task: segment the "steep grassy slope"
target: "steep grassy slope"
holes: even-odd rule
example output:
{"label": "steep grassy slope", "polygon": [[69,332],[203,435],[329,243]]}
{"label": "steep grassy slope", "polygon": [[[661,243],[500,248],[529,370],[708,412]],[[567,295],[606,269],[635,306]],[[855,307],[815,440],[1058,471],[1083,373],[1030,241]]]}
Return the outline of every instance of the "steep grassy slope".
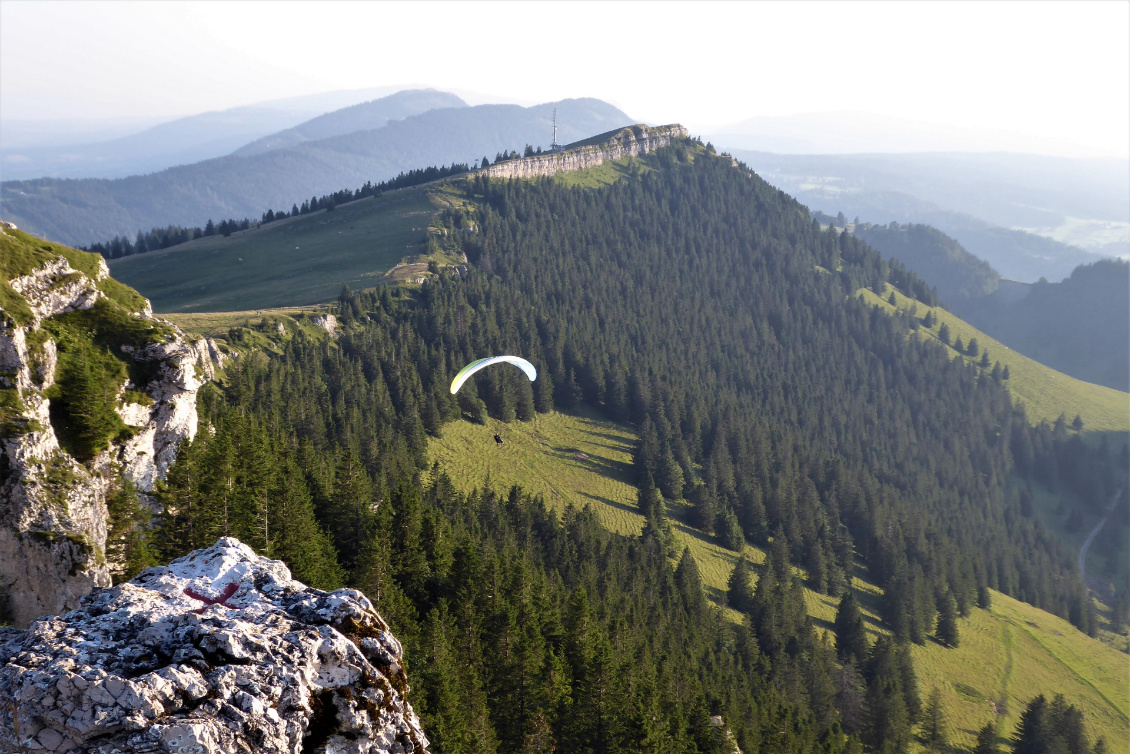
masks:
{"label": "steep grassy slope", "polygon": [[[991,610],[973,609],[969,617],[960,621],[961,645],[951,650],[931,641],[912,648],[923,696],[938,686],[956,745],[972,749],[978,729],[996,717],[1000,736],[1010,736],[1027,701],[1037,693],[1062,693],[1084,711],[1093,736],[1104,735],[1109,744],[1130,740],[1130,690],[1124,681],[1130,669],[1130,657],[1107,644],[1087,637],[1065,621],[994,591]],[[429,460],[444,469],[463,490],[489,485],[501,490],[515,483],[540,494],[554,507],[591,505],[602,523],[610,530],[627,536],[640,533],[644,521],[636,506],[636,489],[630,482],[631,451],[636,439],[632,430],[589,414],[550,413],[528,422],[501,423],[492,419],[484,426],[461,421],[443,425],[443,437],[429,441]],[[683,512],[677,504],[670,511],[680,544],[691,548],[711,600],[724,606],[726,585],[737,555],[679,520]],[[872,637],[885,631],[875,610],[882,594],[858,569],[853,583]],[[806,601],[817,628],[830,634],[839,599],[806,590]],[[765,551],[747,544],[744,554],[757,564],[765,562]],[[725,607],[729,619],[741,621],[740,613]],[[506,445],[496,448],[494,433],[502,435]]]}
{"label": "steep grassy slope", "polygon": [[112,275],[149,296],[156,311],[229,311],[317,303],[335,299],[345,283],[354,288],[373,287],[401,258],[423,252],[426,244],[425,230],[437,208],[422,189],[407,189],[338,206],[331,211],[298,216],[224,237],[210,236],[164,250],[114,260],[110,263]]}

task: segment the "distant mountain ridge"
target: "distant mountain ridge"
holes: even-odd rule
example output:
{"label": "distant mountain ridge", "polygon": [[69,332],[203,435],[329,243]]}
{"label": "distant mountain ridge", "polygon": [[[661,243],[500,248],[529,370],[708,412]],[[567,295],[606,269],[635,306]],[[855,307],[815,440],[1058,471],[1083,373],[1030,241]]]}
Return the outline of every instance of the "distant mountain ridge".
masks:
{"label": "distant mountain ridge", "polygon": [[117,179],[5,181],[0,186],[4,218],[45,237],[80,245],[169,224],[191,226],[204,224],[209,218],[258,217],[269,208],[287,208],[305,198],[396,176],[399,172],[427,165],[477,162],[502,150],[521,149],[527,144],[548,146],[553,134],[552,120],[556,109],[559,141],[574,141],[635,122],[622,111],[597,99],[562,100],[526,108],[514,105],[488,105],[441,108],[387,123],[378,128],[300,143],[293,147],[244,156],[233,155],[164,170],[154,174]]}
{"label": "distant mountain ridge", "polygon": [[[1109,259],[1078,267],[1062,282],[1050,283],[1045,280],[1032,284],[1003,279],[989,264],[967,251],[960,243],[937,229],[926,225],[882,225],[838,223],[887,257],[899,260],[937,289],[947,308],[987,334],[1032,359],[1078,379],[1119,390],[1130,391],[1130,263]],[[836,220],[817,213],[818,218],[836,225]]]}
{"label": "distant mountain ridge", "polygon": [[967,301],[957,310],[972,324],[1025,355],[1057,370],[1086,381],[1124,391],[1130,391],[1130,264],[1124,260],[1108,259],[1077,267],[1067,279],[1055,284],[1042,280],[1028,287],[1027,294],[1019,298],[1015,292],[1001,290],[989,297]]}
{"label": "distant mountain ridge", "polygon": [[433,109],[467,107],[466,103],[456,95],[436,90],[406,90],[378,99],[364,102],[321,115],[291,128],[257,139],[232,152],[235,156],[248,156],[278,149],[290,148],[306,142],[319,140],[382,127],[392,120],[413,116]]}
{"label": "distant mountain ridge", "polygon": [[[777,154],[736,150],[732,152],[770,182],[815,209],[884,224],[889,222],[929,224],[958,240],[969,251],[993,265],[1004,277],[1031,283],[1043,276],[1053,281],[1066,278],[1077,265],[1096,262],[1105,254],[1120,253],[1117,239],[1130,234],[1130,181],[1125,160],[1077,160],[1017,154],[938,153],[897,154]],[[1071,239],[1073,246],[1055,239],[1068,236],[1056,229],[1090,227],[1090,234]]]}
{"label": "distant mountain ridge", "polygon": [[218,111],[211,111],[160,122],[122,134],[99,138],[97,128],[76,131],[70,139],[63,133],[52,136],[50,131],[63,125],[48,121],[39,126],[46,131],[42,137],[28,133],[36,128],[36,123],[3,120],[0,142],[0,178],[7,180],[27,180],[46,177],[67,178],[117,178],[148,173],[225,155],[253,140],[297,125],[316,116],[394,93],[396,88],[380,88],[336,91],[259,102]]}

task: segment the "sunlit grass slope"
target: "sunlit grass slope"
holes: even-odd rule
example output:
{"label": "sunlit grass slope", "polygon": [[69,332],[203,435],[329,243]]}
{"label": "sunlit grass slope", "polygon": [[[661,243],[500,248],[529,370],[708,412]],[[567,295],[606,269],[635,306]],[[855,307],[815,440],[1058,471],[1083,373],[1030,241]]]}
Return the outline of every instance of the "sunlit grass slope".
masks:
{"label": "sunlit grass slope", "polygon": [[929,640],[925,646],[912,645],[913,657],[924,699],[935,686],[939,689],[954,743],[972,749],[978,729],[996,719],[1000,736],[1010,737],[1027,702],[1039,692],[1049,696],[1060,692],[1084,712],[1091,737],[1105,736],[1109,751],[1130,751],[1130,657],[1097,640],[1089,638],[1062,619],[994,591],[990,610],[973,609],[968,618],[959,621],[960,647],[951,650]]}
{"label": "sunlit grass slope", "polygon": [[303,305],[334,300],[345,283],[354,288],[374,288],[388,270],[405,257],[426,251],[426,230],[438,209],[424,189],[406,189],[337,206],[334,210],[309,214],[234,233],[228,239],[218,235],[202,238],[161,251],[138,254],[109,262],[113,276],[150,298],[156,312],[227,311]]}
{"label": "sunlit grass slope", "polygon": [[[894,290],[898,309],[906,310],[916,305],[916,317],[921,321],[931,310],[937,320],[932,328],[919,327],[919,337],[936,339],[943,323],[949,328],[952,356],[957,359],[959,355],[951,346],[959,337],[966,346],[972,338],[976,338],[981,351],[988,351],[991,362],[1000,361],[1001,365],[1009,367],[1010,377],[1005,383],[1015,400],[1024,404],[1027,415],[1035,422],[1042,420],[1053,422],[1063,413],[1069,423],[1077,413],[1084,420],[1084,433],[1101,432],[1130,432],[1130,394],[1076,379],[1037,362],[1014,351],[940,307],[930,307],[906,297],[888,285],[882,299],[868,289],[860,292],[868,302],[892,312],[896,309],[887,302],[888,295]],[[976,363],[981,359],[960,355],[968,362]]]}
{"label": "sunlit grass slope", "polygon": [[[949,720],[952,743],[971,750],[977,731],[987,722],[998,718],[1001,736],[1010,736],[1026,702],[1037,693],[1062,693],[1085,711],[1092,736],[1105,735],[1112,751],[1122,751],[1122,742],[1130,743],[1130,685],[1130,658],[1110,646],[1084,636],[1066,621],[993,591],[991,610],[973,609],[969,617],[960,621],[961,645],[951,650],[932,642],[912,648],[924,698],[937,686]],[[636,506],[636,489],[631,482],[631,451],[636,438],[631,429],[588,414],[549,413],[528,422],[473,424],[461,421],[443,425],[443,437],[429,441],[429,460],[438,463],[464,491],[489,484],[497,490],[516,484],[543,496],[549,505],[561,511],[567,504],[590,505],[604,526],[618,534],[637,535],[644,524]],[[680,544],[691,548],[710,599],[724,605],[726,584],[738,556],[678,520],[685,511],[673,504],[670,511]],[[883,593],[858,570],[853,582],[871,637],[885,631],[876,613]],[[817,629],[832,641],[831,629],[839,598],[806,591],[806,602]],[[766,560],[763,550],[747,545],[745,555],[758,565]],[[741,614],[726,608],[728,618],[739,622]],[[501,434],[506,445],[497,448],[493,435]]]}

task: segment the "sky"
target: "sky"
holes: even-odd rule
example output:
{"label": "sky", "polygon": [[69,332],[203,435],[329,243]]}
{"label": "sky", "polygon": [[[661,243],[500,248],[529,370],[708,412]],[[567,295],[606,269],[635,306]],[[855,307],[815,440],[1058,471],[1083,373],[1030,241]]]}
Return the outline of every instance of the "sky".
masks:
{"label": "sky", "polygon": [[905,125],[982,134],[984,144],[1021,144],[1029,151],[1076,156],[1130,156],[1130,2],[634,2],[222,2],[45,2],[41,0],[0,0],[0,120],[91,120],[128,117],[169,118],[324,91],[422,84],[462,94],[472,104],[503,101],[532,104],[574,97],[596,97],[617,106],[636,120],[655,124],[679,122],[702,134],[755,118],[848,111]]}

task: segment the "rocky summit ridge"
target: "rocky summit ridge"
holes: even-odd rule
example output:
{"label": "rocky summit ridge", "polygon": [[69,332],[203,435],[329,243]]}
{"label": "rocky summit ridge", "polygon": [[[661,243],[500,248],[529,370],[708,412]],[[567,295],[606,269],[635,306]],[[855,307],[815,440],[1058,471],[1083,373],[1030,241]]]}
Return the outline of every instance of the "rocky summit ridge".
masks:
{"label": "rocky summit ridge", "polygon": [[544,177],[596,167],[607,161],[614,161],[648,154],[689,136],[687,129],[679,124],[652,127],[642,124],[636,124],[599,135],[558,150],[498,162],[479,171],[490,178],[509,179],[528,179]]}
{"label": "rocky summit ridge", "polygon": [[284,563],[260,557],[238,540],[226,538],[164,566],[148,569],[129,582],[92,592],[72,613],[37,620],[26,630],[0,627],[0,751],[111,754],[115,752],[158,752],[170,754],[256,753],[423,754],[429,743],[409,702],[401,646],[364,594],[347,588],[327,593],[294,581]]}

